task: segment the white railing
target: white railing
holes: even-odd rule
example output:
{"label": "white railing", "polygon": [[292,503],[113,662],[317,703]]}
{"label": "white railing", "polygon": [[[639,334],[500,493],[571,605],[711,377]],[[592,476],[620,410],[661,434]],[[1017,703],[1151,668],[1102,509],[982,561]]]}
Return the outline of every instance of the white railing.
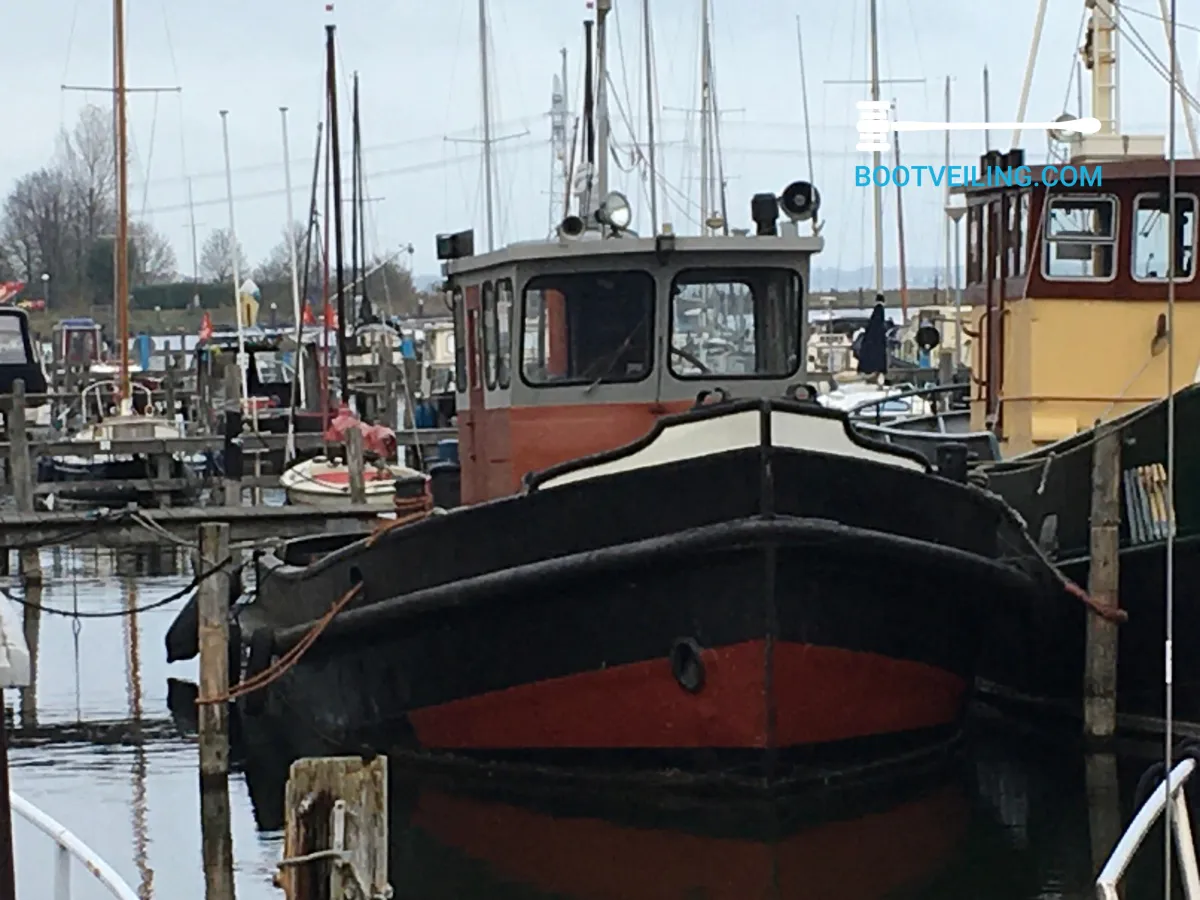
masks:
{"label": "white railing", "polygon": [[56,846],[54,872],[53,900],[71,900],[71,877],[72,859],[78,860],[95,879],[100,882],[116,900],[139,900],[137,893],[93,850],[62,825],[35,806],[15,793],[10,791],[12,811],[54,841]]}
{"label": "white railing", "polygon": [[[1117,886],[1146,836],[1167,806],[1167,785],[1165,781],[1159,785],[1138,811],[1111,854],[1097,880],[1097,897],[1101,900],[1118,900],[1119,896]],[[1182,879],[1183,894],[1186,900],[1200,900],[1200,874],[1184,789],[1184,785],[1197,768],[1193,759],[1185,759],[1172,770],[1169,777],[1171,789],[1171,820]]]}

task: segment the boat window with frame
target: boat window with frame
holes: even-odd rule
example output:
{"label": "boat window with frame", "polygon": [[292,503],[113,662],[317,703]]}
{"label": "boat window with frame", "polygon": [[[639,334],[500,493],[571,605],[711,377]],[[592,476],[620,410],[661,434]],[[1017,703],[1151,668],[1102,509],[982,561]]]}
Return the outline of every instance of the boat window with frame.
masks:
{"label": "boat window with frame", "polygon": [[466,392],[468,384],[466,370],[466,363],[467,341],[465,333],[465,315],[463,291],[458,287],[454,287],[452,295],[452,304],[454,335],[453,339],[454,349],[454,373],[455,389],[460,392]]}
{"label": "boat window with frame", "polygon": [[31,362],[26,348],[21,316],[15,315],[2,315],[0,319],[0,365],[25,365]]}
{"label": "boat window with frame", "polygon": [[1173,230],[1169,224],[1170,214],[1168,193],[1164,191],[1138,194],[1134,200],[1131,249],[1132,276],[1135,281],[1144,282],[1166,281],[1170,249],[1168,242],[1172,233],[1175,246],[1175,276],[1177,280],[1191,281],[1196,275],[1195,259],[1197,240],[1196,218],[1199,204],[1196,195],[1176,193],[1176,223]]}
{"label": "boat window with frame", "polygon": [[1118,202],[1114,195],[1061,195],[1048,198],[1043,233],[1042,276],[1049,280],[1077,280],[1110,281],[1116,277],[1116,263]]}
{"label": "boat window with frame", "polygon": [[521,380],[534,387],[638,382],[648,377],[653,369],[654,314],[657,283],[646,270],[559,273],[535,276],[524,284],[522,301]]}
{"label": "boat window with frame", "polygon": [[671,294],[670,370],[678,378],[786,378],[798,372],[802,358],[802,303],[800,278],[793,270],[781,268],[705,269],[682,270],[672,282]]}
{"label": "boat window with frame", "polygon": [[511,359],[512,355],[511,338],[511,326],[513,310],[513,292],[511,279],[505,278],[497,281],[493,323],[497,346],[497,386],[501,389],[509,389],[511,382]]}
{"label": "boat window with frame", "polygon": [[468,380],[469,390],[474,391],[481,389],[482,370],[483,366],[482,357],[482,337],[480,325],[479,308],[472,308],[466,310],[468,342]]}
{"label": "boat window with frame", "polygon": [[495,292],[494,283],[487,281],[481,286],[482,308],[482,314],[480,319],[483,341],[483,347],[485,382],[488,389],[493,391],[497,386],[498,343],[497,338]]}

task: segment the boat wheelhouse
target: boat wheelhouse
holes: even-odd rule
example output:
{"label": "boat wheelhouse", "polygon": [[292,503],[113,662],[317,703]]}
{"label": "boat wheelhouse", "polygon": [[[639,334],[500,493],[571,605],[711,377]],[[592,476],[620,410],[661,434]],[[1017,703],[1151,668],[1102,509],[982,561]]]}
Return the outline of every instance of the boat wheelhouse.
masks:
{"label": "boat wheelhouse", "polygon": [[[702,392],[722,391],[731,398],[787,397],[803,380],[803,352],[806,337],[803,297],[811,255],[821,249],[822,239],[794,234],[768,236],[686,237],[672,235],[517,244],[491,254],[455,258],[447,262],[457,334],[456,384],[463,502],[474,503],[519,492],[524,474],[624,445],[646,435],[662,415],[686,411]],[[686,325],[702,316],[708,347]],[[711,348],[716,339],[725,342],[717,352]]]}
{"label": "boat wheelhouse", "polygon": [[[1200,160],[1177,160],[1176,215],[1173,225],[1169,220],[1168,167],[1159,143],[1159,156],[1112,157],[1079,155],[1070,164],[1088,167],[1103,179],[1098,184],[1046,187],[1061,167],[1031,166],[1031,185],[962,188],[966,204],[966,302],[972,306],[973,429],[991,428],[1009,457],[1060,440],[1163,398],[1168,382],[1166,344],[1167,259],[1172,241],[1176,263],[1175,385],[1195,382],[1200,354],[1200,281],[1196,280],[1197,216],[1200,209]],[[982,166],[1023,166],[1022,151],[984,156]]]}

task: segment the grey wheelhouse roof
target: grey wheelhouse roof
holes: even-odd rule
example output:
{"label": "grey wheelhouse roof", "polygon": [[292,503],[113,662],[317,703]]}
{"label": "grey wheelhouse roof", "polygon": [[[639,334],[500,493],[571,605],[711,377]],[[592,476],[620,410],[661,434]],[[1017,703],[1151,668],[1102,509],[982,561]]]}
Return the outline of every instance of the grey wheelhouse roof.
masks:
{"label": "grey wheelhouse roof", "polygon": [[[512,244],[491,252],[448,261],[442,266],[446,277],[461,276],[518,263],[569,261],[588,258],[654,254],[658,238],[622,236],[601,239],[597,237],[574,239],[522,242]],[[681,236],[675,235],[672,254],[717,253],[790,253],[807,256],[821,251],[825,245],[822,237],[787,235],[769,236],[742,235],[720,236]]]}

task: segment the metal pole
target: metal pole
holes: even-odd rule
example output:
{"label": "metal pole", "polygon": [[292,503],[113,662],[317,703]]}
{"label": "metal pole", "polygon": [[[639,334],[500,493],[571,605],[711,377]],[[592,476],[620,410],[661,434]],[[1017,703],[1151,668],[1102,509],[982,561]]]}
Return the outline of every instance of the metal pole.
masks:
{"label": "metal pole", "polygon": [[7,710],[0,699],[0,900],[15,900],[15,873],[13,849],[12,818],[8,764]]}
{"label": "metal pole", "polygon": [[[1047,0],[1039,0],[1035,24],[1024,75],[1016,118],[1016,122],[1022,122],[1026,114],[1030,90],[1048,3]],[[1010,148],[1017,148],[1020,142],[1021,128],[1014,129]]]}
{"label": "metal pole", "polygon": [[490,100],[487,15],[486,0],[478,0],[478,9],[480,54],[484,143],[485,194],[488,252],[495,250],[494,229],[494,173],[492,151],[492,129]]}
{"label": "metal pole", "polygon": [[606,21],[608,12],[611,8],[612,0],[596,0],[596,71],[597,165],[596,173],[597,195],[602,202],[608,191],[608,179],[610,126],[608,111],[608,72],[606,58]]}
{"label": "metal pole", "polygon": [[248,394],[248,382],[242,307],[240,300],[240,274],[238,245],[236,233],[236,228],[227,122],[228,110],[221,110],[222,134],[229,223],[229,238],[238,341],[237,363],[240,371],[241,396],[238,408],[240,412]]}
{"label": "metal pole", "polygon": [[[945,217],[944,228],[945,252],[945,288],[948,298],[952,289],[951,269],[952,265],[952,224],[948,212]],[[945,118],[947,122],[951,121],[951,80],[948,75],[945,80],[945,94],[944,98]],[[951,131],[947,129],[944,136],[944,164],[948,173],[951,159]],[[951,197],[948,179],[944,192],[944,206],[948,209]],[[957,357],[955,363],[956,367],[962,362]],[[960,339],[956,337],[956,342]]]}
{"label": "metal pole", "polygon": [[[302,319],[297,252],[295,238],[295,231],[287,115],[288,108],[284,106],[280,108],[285,178],[287,227],[286,233],[291,274],[291,284],[294,316],[298,327]],[[295,457],[295,432],[294,407],[290,407],[286,454],[289,461]],[[303,363],[304,353],[301,342],[297,339],[295,350],[295,379],[298,384],[303,384]]]}
{"label": "metal pole", "polygon": [[1175,312],[1177,265],[1177,139],[1177,95],[1180,82],[1177,39],[1177,0],[1170,1],[1168,37],[1170,64],[1170,91],[1168,121],[1168,259],[1166,323],[1167,333],[1167,436],[1166,460],[1168,531],[1165,549],[1165,704],[1164,761],[1166,776],[1166,797],[1164,833],[1165,885],[1164,896],[1171,897],[1172,841],[1174,837],[1172,823],[1171,782],[1174,702],[1173,685],[1174,583],[1175,573],[1176,419],[1174,374],[1175,356]]}
{"label": "metal pole", "polygon": [[[882,213],[882,189],[877,179],[873,177],[874,272],[875,290],[877,296],[883,292],[883,236]],[[869,13],[870,65],[871,99],[877,104],[880,100],[880,82],[878,41],[877,0],[870,0]],[[873,173],[878,170],[882,163],[881,153],[877,148],[873,153]]]}
{"label": "metal pole", "polygon": [[652,234],[658,234],[657,177],[655,137],[653,59],[653,51],[650,9],[650,0],[643,0],[644,47],[646,72],[647,130],[647,145],[650,191]]}

